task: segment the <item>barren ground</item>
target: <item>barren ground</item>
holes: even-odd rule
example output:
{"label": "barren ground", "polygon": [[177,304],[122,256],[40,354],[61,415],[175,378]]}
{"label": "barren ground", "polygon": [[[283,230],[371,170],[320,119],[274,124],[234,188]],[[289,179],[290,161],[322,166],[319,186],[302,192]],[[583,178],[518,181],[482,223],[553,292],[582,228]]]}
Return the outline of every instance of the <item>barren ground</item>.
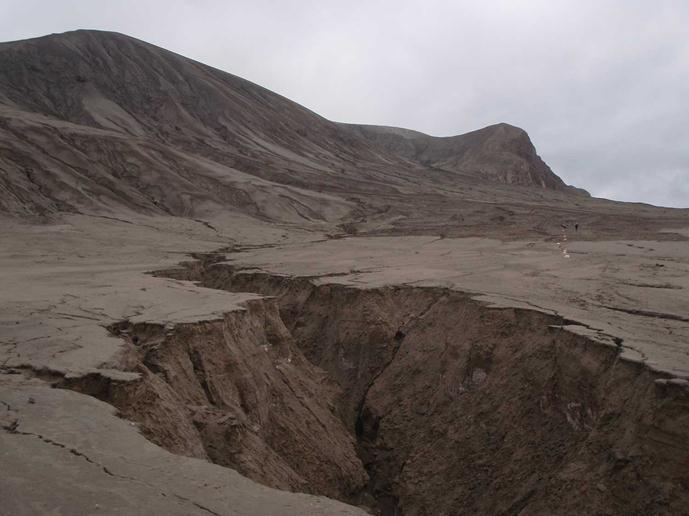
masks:
{"label": "barren ground", "polygon": [[[689,357],[685,343],[689,334],[689,245],[686,240],[662,241],[569,241],[567,259],[554,242],[432,237],[330,237],[316,232],[259,223],[243,216],[207,225],[168,217],[121,220],[69,215],[62,224],[30,225],[6,222],[2,236],[2,344],[3,462],[14,474],[3,481],[2,489],[18,501],[11,513],[24,515],[58,506],[67,514],[77,507],[86,512],[150,511],[239,513],[353,513],[357,510],[323,498],[283,493],[267,496],[265,488],[211,462],[224,463],[267,485],[328,495],[384,511],[397,503],[386,498],[392,491],[406,503],[409,514],[433,510],[400,478],[390,479],[366,464],[382,445],[367,440],[365,402],[374,410],[384,410],[390,396],[382,367],[360,346],[384,344],[401,330],[405,337],[400,348],[410,343],[414,319],[427,316],[428,289],[456,291],[499,313],[511,308],[549,315],[552,319],[535,322],[537,332],[554,324],[632,363],[654,372],[649,380],[672,385],[685,408]],[[335,290],[319,323],[334,327],[350,316],[357,330],[330,340],[324,328],[300,334],[289,314],[289,301],[279,307],[292,336],[287,348],[269,354],[265,368],[281,367],[281,377],[266,381],[270,392],[281,392],[275,383],[294,382],[292,392],[328,374],[335,414],[342,416],[344,430],[328,430],[324,434],[343,441],[338,446],[364,458],[369,477],[387,478],[366,487],[362,467],[354,465],[332,484],[317,485],[327,472],[314,471],[288,457],[266,458],[266,445],[253,443],[245,450],[213,453],[206,445],[218,435],[201,430],[197,450],[185,436],[161,434],[160,427],[178,424],[172,411],[145,418],[118,404],[118,389],[101,387],[139,382],[143,370],[131,364],[132,334],[141,334],[144,346],[153,325],[171,334],[181,328],[224,320],[263,295],[286,296],[288,278],[303,278],[315,287],[341,286],[374,292],[400,286],[420,291],[392,310]],[[450,364],[465,360],[457,354],[417,376],[419,362],[429,364],[428,355],[400,365],[402,377],[423,390],[403,397],[434,406],[437,388],[450,393],[450,403],[461,403],[472,395],[471,381],[482,382],[492,369],[485,365],[472,376]],[[637,453],[653,455],[653,467],[668,472],[689,455],[685,433],[687,413],[683,413],[650,452],[642,431],[630,445]],[[592,404],[580,414],[561,413],[570,431],[590,433],[604,413],[604,404],[581,386],[568,393],[567,404]],[[189,253],[205,253],[211,259],[195,277],[221,289],[208,289],[183,280],[151,276],[150,271],[161,271],[160,276],[190,275],[177,264],[190,260]],[[434,315],[435,338],[423,337],[424,347],[437,338],[448,338],[466,315],[463,307],[454,323],[452,313]],[[74,391],[85,392],[116,405],[122,415],[142,425],[144,436],[179,454],[175,456],[149,443],[129,422],[117,418],[110,405]],[[261,407],[244,404],[235,410],[227,403],[223,412],[261,422]],[[306,446],[315,423],[306,421],[306,435],[286,424],[286,432]],[[320,372],[304,374],[304,366],[291,353],[304,353]],[[117,338],[107,328],[124,321],[134,330]],[[478,341],[498,342],[476,319]],[[386,318],[382,335],[372,337],[360,328],[380,324]],[[467,457],[454,457],[446,466],[468,468]],[[308,408],[322,424],[328,412],[319,406]],[[437,509],[450,514],[459,506],[455,498]],[[199,431],[213,417],[190,416]],[[541,414],[530,416],[531,424],[552,417],[544,407]],[[253,452],[274,466],[258,466],[249,458]],[[547,501],[531,506],[534,514],[552,508]],[[676,504],[674,487],[659,506]],[[321,463],[329,450],[317,450],[309,452]],[[270,438],[251,428],[245,432],[270,442]],[[312,346],[332,346],[327,357]],[[414,435],[412,442],[428,443],[429,436]],[[422,411],[418,424],[434,419]],[[183,411],[202,402],[182,402]],[[610,487],[591,487],[598,496]],[[448,430],[464,423],[445,421]],[[574,466],[559,463],[559,474]],[[270,338],[255,347],[276,345]],[[34,471],[43,471],[39,488]],[[412,446],[407,453],[423,453]],[[356,379],[368,376],[364,386]],[[301,367],[299,375],[288,370]],[[423,471],[414,474],[417,483]]]}

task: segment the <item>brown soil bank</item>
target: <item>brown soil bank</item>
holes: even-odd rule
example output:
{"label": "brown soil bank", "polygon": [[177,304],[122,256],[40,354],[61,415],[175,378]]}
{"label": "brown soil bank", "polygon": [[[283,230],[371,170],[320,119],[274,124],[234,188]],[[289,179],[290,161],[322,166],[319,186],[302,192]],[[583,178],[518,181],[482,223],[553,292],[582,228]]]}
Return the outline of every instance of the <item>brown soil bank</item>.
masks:
{"label": "brown soil bank", "polygon": [[118,385],[81,381],[69,386],[110,401],[128,418],[139,422],[148,438],[175,452],[207,458],[272,486],[319,493],[368,506],[381,514],[684,514],[689,506],[689,392],[682,382],[662,377],[639,364],[619,359],[619,349],[568,332],[556,317],[527,310],[489,308],[459,292],[426,288],[388,288],[365,290],[336,285],[314,285],[309,281],[234,270],[207,257],[164,275],[199,281],[212,288],[257,292],[276,297],[249,303],[246,311],[228,314],[225,320],[166,328],[122,323],[115,329],[132,342],[124,363],[143,373],[140,382]]}

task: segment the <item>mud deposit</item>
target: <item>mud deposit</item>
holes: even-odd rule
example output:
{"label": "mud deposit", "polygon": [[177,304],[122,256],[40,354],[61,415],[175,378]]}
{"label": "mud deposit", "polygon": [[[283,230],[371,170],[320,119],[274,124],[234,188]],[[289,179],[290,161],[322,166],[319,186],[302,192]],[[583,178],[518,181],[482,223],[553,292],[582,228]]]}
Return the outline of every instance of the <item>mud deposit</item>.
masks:
{"label": "mud deposit", "polygon": [[261,293],[269,297],[247,303],[246,310],[227,313],[224,319],[170,327],[122,322],[111,329],[129,342],[121,360],[124,368],[142,373],[139,381],[118,383],[96,376],[58,382],[63,386],[90,394],[117,406],[122,416],[138,423],[147,438],[175,453],[202,458],[235,469],[257,481],[279,488],[322,494],[363,506],[378,514],[681,514],[689,505],[689,396],[685,386],[619,357],[619,349],[567,331],[568,322],[536,311],[490,308],[459,292],[436,288],[385,288],[365,290],[234,269],[209,255],[160,275],[197,281],[210,288]]}

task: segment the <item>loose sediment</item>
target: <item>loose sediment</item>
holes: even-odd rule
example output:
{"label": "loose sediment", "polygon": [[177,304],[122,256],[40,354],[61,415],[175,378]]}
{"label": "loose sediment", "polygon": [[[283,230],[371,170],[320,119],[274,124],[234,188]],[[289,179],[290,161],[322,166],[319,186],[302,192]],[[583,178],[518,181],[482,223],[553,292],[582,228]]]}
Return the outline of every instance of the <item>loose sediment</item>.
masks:
{"label": "loose sediment", "polygon": [[173,452],[202,458],[233,468],[255,480],[278,488],[318,493],[365,506],[381,514],[557,514],[569,513],[630,514],[678,514],[689,505],[689,391],[686,384],[620,358],[619,349],[567,331],[557,317],[532,310],[487,307],[464,293],[440,288],[393,287],[361,289],[340,285],[316,285],[309,280],[234,269],[209,255],[161,275],[197,281],[210,288],[261,293],[270,297],[246,303],[246,310],[227,313],[223,320],[165,327],[124,322],[110,328],[128,340],[121,367],[141,373],[139,381],[121,382],[86,377],[60,382],[64,386],[88,393],[114,404],[126,418],[138,422],[146,437]]}

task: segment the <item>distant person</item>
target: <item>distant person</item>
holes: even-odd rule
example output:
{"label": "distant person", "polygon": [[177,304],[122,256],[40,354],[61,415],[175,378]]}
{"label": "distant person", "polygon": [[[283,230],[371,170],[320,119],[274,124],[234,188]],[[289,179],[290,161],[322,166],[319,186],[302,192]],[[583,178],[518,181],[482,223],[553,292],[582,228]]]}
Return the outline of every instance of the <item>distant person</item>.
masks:
{"label": "distant person", "polygon": [[579,232],[578,231],[579,224],[577,223],[574,224],[575,230],[575,232]]}

